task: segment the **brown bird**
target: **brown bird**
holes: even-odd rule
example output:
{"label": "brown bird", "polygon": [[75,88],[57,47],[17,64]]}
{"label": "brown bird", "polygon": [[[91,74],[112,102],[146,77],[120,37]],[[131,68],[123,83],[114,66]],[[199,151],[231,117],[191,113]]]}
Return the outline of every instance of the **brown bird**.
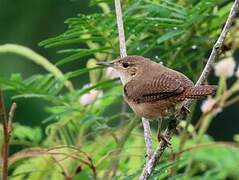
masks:
{"label": "brown bird", "polygon": [[149,59],[139,56],[128,56],[124,58],[120,58],[110,62],[104,62],[98,63],[104,65],[109,66],[117,70],[119,73],[123,86],[124,97],[126,101],[132,109],[138,116],[143,117],[147,119],[155,119],[159,120],[158,136],[158,140],[163,140],[169,143],[165,137],[160,134],[160,128],[162,119],[171,117],[182,108],[182,102],[186,99],[199,99],[206,96],[215,94],[216,87],[211,85],[194,86],[193,82],[183,74],[168,68]]}

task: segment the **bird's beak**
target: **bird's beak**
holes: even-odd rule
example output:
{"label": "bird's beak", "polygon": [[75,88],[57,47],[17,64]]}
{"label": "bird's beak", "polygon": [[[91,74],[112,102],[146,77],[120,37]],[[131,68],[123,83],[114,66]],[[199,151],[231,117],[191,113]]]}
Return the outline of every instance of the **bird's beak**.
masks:
{"label": "bird's beak", "polygon": [[113,61],[108,61],[110,62],[97,62],[97,66],[98,65],[109,67],[113,65]]}

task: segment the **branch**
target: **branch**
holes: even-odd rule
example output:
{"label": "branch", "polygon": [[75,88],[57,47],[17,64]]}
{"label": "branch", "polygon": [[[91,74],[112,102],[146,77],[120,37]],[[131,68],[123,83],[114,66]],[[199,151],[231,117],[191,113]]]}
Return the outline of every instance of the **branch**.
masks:
{"label": "branch", "polygon": [[150,159],[153,154],[152,139],[151,131],[150,126],[150,124],[148,120],[144,118],[142,118],[142,122],[144,130],[144,137],[146,146],[147,158],[149,161]]}
{"label": "branch", "polygon": [[10,144],[11,133],[13,129],[13,119],[16,108],[16,103],[13,103],[10,110],[9,115],[9,120],[7,120],[6,110],[5,107],[3,93],[1,87],[0,90],[0,109],[2,124],[4,141],[2,147],[2,155],[3,159],[2,164],[2,178],[3,180],[7,180],[8,178],[8,164],[9,148]]}
{"label": "branch", "polygon": [[[207,78],[212,68],[215,59],[219,54],[221,50],[222,46],[227,34],[231,27],[232,23],[236,17],[236,14],[238,10],[239,6],[239,0],[235,0],[235,1],[231,9],[230,13],[228,17],[225,25],[217,41],[213,47],[212,51],[210,55],[206,65],[199,78],[196,84],[196,86],[197,86],[203,83]],[[146,163],[139,179],[141,180],[145,180],[149,178],[153,171],[153,170],[164,151],[167,147],[166,143],[162,141],[158,146],[155,152],[150,160]],[[172,136],[176,130],[177,125],[179,121],[185,118],[185,114],[182,110],[169,124],[168,127],[165,132],[165,136],[170,140]],[[187,101],[186,100],[185,105],[189,106],[191,105],[191,101]]]}
{"label": "branch", "polygon": [[14,116],[17,106],[18,105],[14,102],[15,103],[12,103],[9,114],[8,123],[8,134],[11,135],[13,128],[13,120]]}
{"label": "branch", "polygon": [[[125,36],[123,22],[122,12],[120,0],[115,0],[115,7],[117,22],[118,33],[120,48],[120,56],[122,57],[126,57],[127,55],[125,39]],[[150,158],[153,152],[152,146],[152,142],[150,126],[149,122],[146,119],[142,118],[142,122],[144,129],[144,134],[147,151],[147,157]]]}
{"label": "branch", "polygon": [[117,22],[118,33],[120,48],[120,56],[122,57],[126,57],[127,55],[126,47],[125,38],[124,28],[123,23],[122,12],[120,0],[115,0],[115,7]]}
{"label": "branch", "polygon": [[[144,167],[144,168],[139,178],[139,180],[145,180],[149,178],[153,171],[155,166],[162,155],[164,151],[168,146],[166,142],[162,141],[161,140],[156,150],[152,156],[149,160]],[[176,129],[177,125],[178,124],[176,120],[172,120],[171,122],[170,120],[168,127],[165,132],[164,135],[168,140],[171,140],[172,136]]]}
{"label": "branch", "polygon": [[236,17],[236,14],[238,10],[239,6],[239,0],[235,0],[235,1],[230,11],[229,15],[222,31],[218,39],[213,47],[213,49],[208,59],[207,63],[196,84],[197,86],[202,84],[207,78],[212,68],[215,58],[217,57],[220,52],[227,34],[229,32],[230,28],[231,27],[233,22]]}
{"label": "branch", "polygon": [[7,180],[8,176],[8,145],[8,130],[7,117],[4,103],[4,99],[3,94],[1,88],[0,91],[0,109],[2,124],[4,140],[2,147],[2,159],[3,157],[2,166],[2,178],[3,180]]}

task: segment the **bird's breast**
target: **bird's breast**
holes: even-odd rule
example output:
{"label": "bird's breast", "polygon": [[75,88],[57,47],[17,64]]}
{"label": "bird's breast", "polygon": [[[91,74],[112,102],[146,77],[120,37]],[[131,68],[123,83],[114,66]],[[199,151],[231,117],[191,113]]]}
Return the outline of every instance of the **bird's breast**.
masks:
{"label": "bird's breast", "polygon": [[181,107],[182,102],[178,102],[167,100],[160,100],[156,102],[151,103],[147,102],[143,103],[136,103],[132,101],[130,101],[126,99],[127,102],[131,108],[138,116],[143,117],[149,119],[159,119],[157,118],[163,119],[168,118],[174,115]]}

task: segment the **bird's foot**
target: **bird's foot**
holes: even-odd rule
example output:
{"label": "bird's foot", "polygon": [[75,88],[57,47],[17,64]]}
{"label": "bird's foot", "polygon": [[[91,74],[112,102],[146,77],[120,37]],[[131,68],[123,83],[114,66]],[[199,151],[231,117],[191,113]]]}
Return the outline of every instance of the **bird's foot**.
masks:
{"label": "bird's foot", "polygon": [[182,106],[182,110],[186,113],[191,113],[190,109],[188,107],[184,106]]}
{"label": "bird's foot", "polygon": [[171,144],[170,142],[167,138],[166,136],[165,138],[165,135],[159,133],[157,139],[158,137],[158,142],[163,141],[164,141],[164,142],[168,148],[169,146],[170,148]]}

